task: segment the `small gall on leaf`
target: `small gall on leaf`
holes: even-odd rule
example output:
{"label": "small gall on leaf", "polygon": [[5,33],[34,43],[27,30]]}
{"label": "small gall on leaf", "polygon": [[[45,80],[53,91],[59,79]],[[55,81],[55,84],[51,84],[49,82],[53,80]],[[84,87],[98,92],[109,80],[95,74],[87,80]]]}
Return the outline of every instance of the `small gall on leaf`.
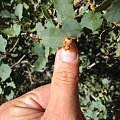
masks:
{"label": "small gall on leaf", "polygon": [[63,40],[63,46],[62,46],[64,50],[69,50],[71,46],[73,43],[73,41],[75,41],[79,42],[79,39],[77,38],[68,37],[64,37]]}

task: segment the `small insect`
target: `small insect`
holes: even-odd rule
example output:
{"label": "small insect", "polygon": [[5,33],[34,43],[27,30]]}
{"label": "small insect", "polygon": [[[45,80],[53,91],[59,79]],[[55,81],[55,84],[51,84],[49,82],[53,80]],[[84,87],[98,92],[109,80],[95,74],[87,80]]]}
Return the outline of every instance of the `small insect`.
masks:
{"label": "small insect", "polygon": [[79,39],[77,38],[68,37],[64,37],[63,40],[63,46],[62,46],[65,50],[69,50],[71,46],[73,43],[73,41],[75,41],[79,42]]}

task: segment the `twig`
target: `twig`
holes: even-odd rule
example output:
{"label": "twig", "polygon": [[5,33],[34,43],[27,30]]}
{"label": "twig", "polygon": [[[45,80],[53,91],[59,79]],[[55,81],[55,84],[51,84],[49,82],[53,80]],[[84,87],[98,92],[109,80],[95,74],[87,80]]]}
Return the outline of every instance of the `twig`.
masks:
{"label": "twig", "polygon": [[51,80],[52,78],[52,76],[49,71],[46,71],[47,75]]}
{"label": "twig", "polygon": [[97,98],[93,95],[91,95],[92,98],[96,101],[97,101]]}
{"label": "twig", "polygon": [[100,62],[98,61],[95,62],[88,66],[88,69],[90,69],[96,65],[96,64]]}
{"label": "twig", "polygon": [[16,63],[11,66],[11,68],[12,68],[21,62],[25,57],[25,55],[23,55]]}
{"label": "twig", "polygon": [[32,86],[34,82],[32,81],[32,77],[31,72],[28,68],[28,71],[24,71],[28,74],[29,78],[29,79],[31,83]]}
{"label": "twig", "polygon": [[16,42],[14,45],[10,50],[9,52],[12,52],[16,46],[19,40],[18,38]]}

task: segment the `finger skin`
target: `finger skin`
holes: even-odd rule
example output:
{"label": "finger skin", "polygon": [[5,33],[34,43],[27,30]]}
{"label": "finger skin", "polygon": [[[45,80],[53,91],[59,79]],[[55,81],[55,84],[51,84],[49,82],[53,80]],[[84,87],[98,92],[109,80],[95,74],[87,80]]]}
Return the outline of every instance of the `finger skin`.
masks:
{"label": "finger skin", "polygon": [[5,103],[0,107],[0,120],[15,120],[13,119],[18,120],[39,120],[42,116],[43,115],[45,110],[47,106],[49,101],[51,85],[49,84],[44,86],[43,86],[33,90],[27,93],[20,97]]}
{"label": "finger skin", "polygon": [[[78,92],[78,74],[79,60],[78,53],[77,49],[75,45],[73,45],[70,49],[70,53],[68,50],[67,52],[62,49],[62,48],[58,50],[55,61],[55,67],[53,76],[51,86],[51,91],[50,100],[48,106],[44,115],[43,116],[43,120],[82,120],[82,114],[80,108]],[[63,62],[60,57],[60,56],[61,52],[66,53],[62,56],[64,60]],[[67,56],[68,58],[65,57]],[[74,58],[69,58],[72,57]],[[67,62],[64,62],[65,61]]]}

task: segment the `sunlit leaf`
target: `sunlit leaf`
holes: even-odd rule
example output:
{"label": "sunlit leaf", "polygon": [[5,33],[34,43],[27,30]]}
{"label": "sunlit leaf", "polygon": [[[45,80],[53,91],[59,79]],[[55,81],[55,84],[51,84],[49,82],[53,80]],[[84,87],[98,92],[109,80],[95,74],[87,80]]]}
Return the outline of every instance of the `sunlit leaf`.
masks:
{"label": "sunlit leaf", "polygon": [[7,41],[2,37],[4,36],[0,35],[0,52],[5,52],[5,48],[7,44]]}
{"label": "sunlit leaf", "polygon": [[0,95],[3,94],[3,90],[0,85]]}
{"label": "sunlit leaf", "polygon": [[49,54],[50,50],[49,46],[45,46],[45,58],[48,59]]}
{"label": "sunlit leaf", "polygon": [[0,67],[0,78],[3,80],[1,81],[5,81],[8,77],[9,78],[12,70],[11,70],[10,66],[6,64],[2,64]]}
{"label": "sunlit leaf", "polygon": [[38,56],[38,58],[35,63],[34,65],[35,65],[34,69],[38,71],[39,70],[40,70],[45,67],[46,64],[48,60],[45,55],[46,53],[45,54],[46,50],[45,52],[45,47],[42,45],[38,43],[34,44],[34,47],[32,49],[33,53]]}
{"label": "sunlit leaf", "polygon": [[21,25],[15,24],[9,28],[5,28],[2,32],[10,37],[17,36],[20,34],[21,29]]}
{"label": "sunlit leaf", "polygon": [[38,57],[44,57],[45,55],[45,49],[43,45],[39,43],[35,43],[33,48],[32,49],[33,53],[36,55],[38,55]]}
{"label": "sunlit leaf", "polygon": [[89,6],[88,2],[86,5],[86,7],[85,5],[82,9],[81,7],[81,12],[80,10],[79,16],[83,15],[87,10]]}
{"label": "sunlit leaf", "polygon": [[11,90],[10,94],[5,96],[7,100],[9,100],[13,99],[15,92],[14,94],[13,90]]}
{"label": "sunlit leaf", "polygon": [[75,17],[75,13],[73,7],[73,5],[70,0],[55,0],[55,4],[54,2],[55,7],[58,12],[59,15],[61,15],[62,19],[69,18],[74,18]]}
{"label": "sunlit leaf", "polygon": [[15,19],[15,15],[10,13],[8,10],[2,10],[1,12],[1,16],[4,18],[10,18]]}
{"label": "sunlit leaf", "polygon": [[95,13],[91,11],[90,11],[84,15],[82,19],[80,24],[83,29],[85,27],[91,29],[93,31],[94,31],[101,27],[103,20],[104,19],[100,17],[102,17],[102,14],[100,13]]}
{"label": "sunlit leaf", "polygon": [[30,9],[29,8],[29,5],[28,4],[24,2],[23,5],[26,10]]}
{"label": "sunlit leaf", "polygon": [[41,4],[41,0],[37,0],[39,4],[40,2]]}
{"label": "sunlit leaf", "polygon": [[41,39],[42,38],[44,44],[54,49],[58,49],[58,46],[59,48],[62,44],[62,40],[65,35],[64,35],[60,29],[52,28],[52,27],[48,29],[44,29],[46,30],[42,33]]}
{"label": "sunlit leaf", "polygon": [[120,22],[120,0],[115,0],[111,6],[110,5],[110,9],[109,7],[106,13],[105,16],[105,18],[110,22],[116,22],[116,23]]}
{"label": "sunlit leaf", "polygon": [[119,43],[116,48],[117,48],[116,53],[116,57],[120,57],[120,43]]}
{"label": "sunlit leaf", "polygon": [[8,28],[5,28],[2,32],[8,36],[13,37],[11,36],[15,36],[15,32],[14,32],[12,27]]}
{"label": "sunlit leaf", "polygon": [[23,5],[21,3],[19,4],[15,7],[15,15],[18,16],[18,17],[20,21],[23,16],[22,13],[23,15]]}
{"label": "sunlit leaf", "polygon": [[37,71],[42,70],[40,69],[45,68],[46,64],[48,61],[45,57],[39,57],[36,61],[34,65],[35,65],[34,70]]}
{"label": "sunlit leaf", "polygon": [[13,26],[13,31],[16,33],[14,34],[18,36],[20,33],[21,29],[21,25],[15,24]]}
{"label": "sunlit leaf", "polygon": [[7,82],[7,86],[14,88],[16,88],[15,84],[12,80],[12,82]]}
{"label": "sunlit leaf", "polygon": [[66,36],[76,37],[80,37],[81,33],[81,29],[82,30],[79,24],[76,20],[68,18],[69,19],[65,19],[62,24],[63,26],[63,28],[62,29],[64,34],[66,34]]}
{"label": "sunlit leaf", "polygon": [[35,31],[37,31],[37,35],[40,37],[42,33],[43,29],[44,31],[44,26],[43,28],[42,23],[38,22],[39,23],[36,23]]}

